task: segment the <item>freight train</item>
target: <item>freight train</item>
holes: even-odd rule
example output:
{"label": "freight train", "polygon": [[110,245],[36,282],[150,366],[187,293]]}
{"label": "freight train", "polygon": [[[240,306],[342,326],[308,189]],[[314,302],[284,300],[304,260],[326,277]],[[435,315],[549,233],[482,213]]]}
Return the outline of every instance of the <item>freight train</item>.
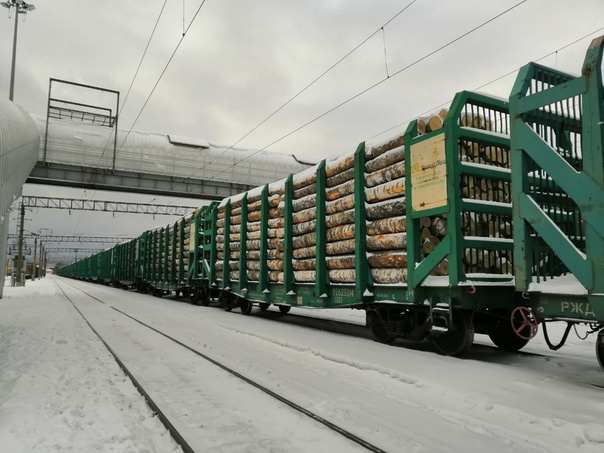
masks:
{"label": "freight train", "polygon": [[[471,347],[475,332],[489,335],[497,347],[511,351],[518,351],[542,328],[547,342],[554,350],[562,346],[572,326],[583,322],[597,336],[596,355],[604,369],[604,89],[602,85],[603,36],[590,45],[580,77],[531,63],[521,69],[508,100],[466,91],[457,94],[449,109],[412,121],[403,135],[380,144],[361,143],[354,153],[322,162],[306,171],[203,207],[172,224],[142,233],[139,237],[59,269],[58,275],[105,283],[159,296],[173,292],[205,306],[216,298],[227,311],[237,307],[248,316],[254,304],[264,311],[272,304],[286,314],[292,306],[364,309],[368,328],[377,342],[390,343],[399,338],[414,340],[430,339],[439,353],[458,357]],[[548,322],[565,321],[568,327],[560,344],[552,344],[547,334]]]}

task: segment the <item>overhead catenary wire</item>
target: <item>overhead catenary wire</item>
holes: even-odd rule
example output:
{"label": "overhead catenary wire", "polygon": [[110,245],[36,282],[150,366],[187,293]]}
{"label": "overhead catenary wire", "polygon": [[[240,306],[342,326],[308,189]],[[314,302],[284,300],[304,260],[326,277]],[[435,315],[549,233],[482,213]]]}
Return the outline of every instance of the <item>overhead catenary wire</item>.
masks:
{"label": "overhead catenary wire", "polygon": [[[227,152],[235,147],[239,143],[274,116],[299,96],[311,87],[351,55],[373,37],[381,31],[415,3],[418,0],[412,0],[381,26],[363,40],[314,79],[303,88],[295,94],[243,136],[212,160],[193,173],[190,177],[197,175],[207,167],[216,161]],[[144,221],[142,220],[130,228],[129,232]]]}
{"label": "overhead catenary wire", "polygon": [[417,59],[411,63],[398,70],[389,76],[384,78],[347,99],[302,125],[286,134],[260,149],[254,152],[207,179],[212,180],[221,174],[227,171],[246,160],[276,144],[336,110],[375,88],[432,56],[457,42],[520,6],[529,0],[522,0],[514,5],[484,22],[425,55]]}
{"label": "overhead catenary wire", "polygon": [[[450,105],[452,98],[442,103],[412,117],[370,137],[370,140],[407,124],[415,118],[416,118],[434,111],[442,107]],[[533,61],[537,62],[541,61],[555,54],[557,56],[559,52],[603,30],[604,30],[604,26],[587,34],[582,36],[567,44]],[[475,88],[474,91],[479,90],[513,74],[518,72],[521,67],[518,67]]]}
{"label": "overhead catenary wire", "polygon": [[[151,33],[137,67],[121,106],[118,107],[117,117],[120,117],[126,104],[135,81],[137,77],[150,45],[162,16],[164,12],[167,0],[165,0],[158,15]],[[102,151],[96,166],[99,167],[102,160],[105,155],[107,148],[115,129],[115,134],[118,133],[116,122],[116,127],[112,129]],[[78,222],[76,229],[77,229],[85,213],[82,213]],[[95,196],[97,191],[95,190],[91,196],[92,199]]]}
{"label": "overhead catenary wire", "polygon": [[413,0],[400,10],[386,22],[363,40],[314,79],[264,119],[211,161],[206,164],[196,172],[193,175],[197,174],[216,161],[243,140],[264,124],[279,112],[330,72],[366,43],[377,34],[404,12],[418,0]]}
{"label": "overhead catenary wire", "polygon": [[[595,33],[604,29],[604,26],[586,35],[571,42],[560,48],[555,51],[549,53],[534,61],[539,61],[552,55],[555,53],[567,48],[588,37]],[[517,71],[516,69],[515,69],[499,77],[476,88],[479,89],[484,87],[499,80],[508,76]],[[406,123],[400,123],[400,124],[380,133],[373,136],[372,138],[381,135],[386,132]],[[447,105],[446,103],[441,105]],[[438,108],[436,107],[430,110]]]}
{"label": "overhead catenary wire", "polygon": [[[188,26],[184,30],[184,0],[183,1],[183,31],[180,39],[158,78],[152,89],[138,113],[122,142],[116,152],[115,156],[117,157],[145,108],[160,82],[167,69],[170,64],[192,25],[196,19],[199,13],[207,0],[203,0],[190,21]],[[164,2],[151,36],[148,41],[145,54],[147,50],[165,7],[167,0],[164,0]],[[142,58],[136,72],[137,74],[142,62]],[[130,87],[132,87],[133,80]],[[104,155],[105,150],[103,152]]]}
{"label": "overhead catenary wire", "polygon": [[[166,3],[167,5],[167,0],[165,0],[159,13],[152,31],[142,55],[140,59],[136,70],[130,84],[121,106],[120,105],[117,114],[118,118],[121,114],[128,99],[133,86],[145,58],[151,42],[153,38],[158,25],[165,9]],[[113,133],[113,128],[100,156],[97,166],[99,165],[101,161],[104,156]],[[117,123],[115,133],[117,134]],[[184,21],[184,14],[183,19]]]}
{"label": "overhead catenary wire", "polygon": [[[129,87],[125,97],[120,108],[119,113],[123,111],[125,105],[128,99],[134,83],[138,75],[139,71],[141,67],[157,28],[166,6],[168,0],[164,0],[162,7],[156,21],[141,58]],[[184,15],[183,18],[184,21]]]}
{"label": "overhead catenary wire", "polygon": [[193,16],[193,17],[184,31],[180,39],[159,76],[151,91],[147,97],[143,105],[139,111],[134,121],[128,131],[125,137],[117,151],[116,156],[118,155],[134,127],[137,123],[141,115],[155,91],[177,52],[180,46],[184,40],[189,30],[193,24],[202,8],[205,4],[207,0],[203,0]]}

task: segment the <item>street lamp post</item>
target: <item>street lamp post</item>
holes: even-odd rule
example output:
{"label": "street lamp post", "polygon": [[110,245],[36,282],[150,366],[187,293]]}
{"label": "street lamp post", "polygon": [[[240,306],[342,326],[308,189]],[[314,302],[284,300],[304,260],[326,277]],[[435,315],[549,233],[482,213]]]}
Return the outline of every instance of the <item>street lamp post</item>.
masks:
{"label": "street lamp post", "polygon": [[12,58],[11,73],[9,95],[9,100],[13,101],[16,55],[18,20],[19,14],[26,14],[36,9],[33,4],[29,4],[22,0],[10,0],[5,2],[0,2],[0,5],[6,8],[10,11],[14,6],[15,10],[15,15],[14,32],[13,43]]}

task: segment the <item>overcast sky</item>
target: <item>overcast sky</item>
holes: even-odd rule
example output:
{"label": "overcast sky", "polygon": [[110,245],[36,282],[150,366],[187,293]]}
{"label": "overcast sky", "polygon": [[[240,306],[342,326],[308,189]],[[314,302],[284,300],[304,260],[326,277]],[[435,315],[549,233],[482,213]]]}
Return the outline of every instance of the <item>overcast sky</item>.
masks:
{"label": "overcast sky", "polygon": [[[206,0],[134,128],[140,130],[200,138],[224,145],[231,145],[402,10],[412,0],[347,0],[265,1]],[[540,63],[578,74],[589,40],[604,30],[556,53],[560,48],[604,26],[604,0],[530,0],[448,47],[418,63],[268,149],[314,159],[355,149],[358,143],[449,101],[457,91],[476,88],[549,53]],[[55,0],[51,2],[36,1],[36,10],[19,22],[15,101],[34,114],[46,115],[49,77],[64,79],[120,91],[123,101],[165,0]],[[385,78],[396,72],[521,1],[502,0],[418,0],[348,58],[238,145],[247,148],[262,148]],[[120,117],[121,127],[129,130],[183,34],[183,0],[168,0],[138,75]],[[152,221],[112,221],[106,214],[100,222],[88,212],[78,223],[79,213],[63,226],[61,233],[91,233],[103,225],[106,234],[137,233]],[[7,10],[0,8],[0,93],[8,94],[13,27]],[[514,75],[480,89],[507,98]],[[55,222],[53,213],[41,210],[30,214],[33,230]],[[184,0],[184,28],[188,27],[203,0]],[[33,186],[24,188],[27,194],[54,192]]]}

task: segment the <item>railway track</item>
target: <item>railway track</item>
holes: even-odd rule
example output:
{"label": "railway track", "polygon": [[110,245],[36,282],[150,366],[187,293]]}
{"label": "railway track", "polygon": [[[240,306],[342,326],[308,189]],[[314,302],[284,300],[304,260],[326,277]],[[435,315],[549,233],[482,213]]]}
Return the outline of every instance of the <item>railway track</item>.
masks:
{"label": "railway track", "polygon": [[[88,326],[99,339],[112,356],[118,365],[131,381],[137,390],[145,399],[145,401],[158,418],[170,433],[172,437],[181,447],[184,453],[195,453],[194,451],[172,423],[153,400],[148,393],[138,381],[124,363],[95,328],[91,324],[85,316],[79,309],[71,298],[67,294],[63,288],[55,281],[55,283],[65,297],[84,320]],[[105,302],[99,300],[82,290],[80,290],[95,299],[105,304]],[[72,287],[78,289],[77,287],[67,284]]]}
{"label": "railway track", "polygon": [[[82,289],[67,282],[61,282],[83,293],[92,299],[109,307],[113,310],[176,344],[215,366],[238,378],[269,396],[328,428],[332,431],[359,445],[368,451],[376,453],[387,453],[383,449],[357,436],[353,433],[290,400],[282,395],[266,387],[231,368],[154,327],[123,311]],[[161,410],[126,366],[86,317],[77,307],[73,300],[69,297],[63,288],[55,280],[56,284],[66,298],[70,302],[86,323],[112,355],[120,367],[129,378],[148,404],[171,434],[174,439],[182,448],[185,453],[194,453],[194,451],[168,418]],[[351,326],[362,327],[351,323]]]}

